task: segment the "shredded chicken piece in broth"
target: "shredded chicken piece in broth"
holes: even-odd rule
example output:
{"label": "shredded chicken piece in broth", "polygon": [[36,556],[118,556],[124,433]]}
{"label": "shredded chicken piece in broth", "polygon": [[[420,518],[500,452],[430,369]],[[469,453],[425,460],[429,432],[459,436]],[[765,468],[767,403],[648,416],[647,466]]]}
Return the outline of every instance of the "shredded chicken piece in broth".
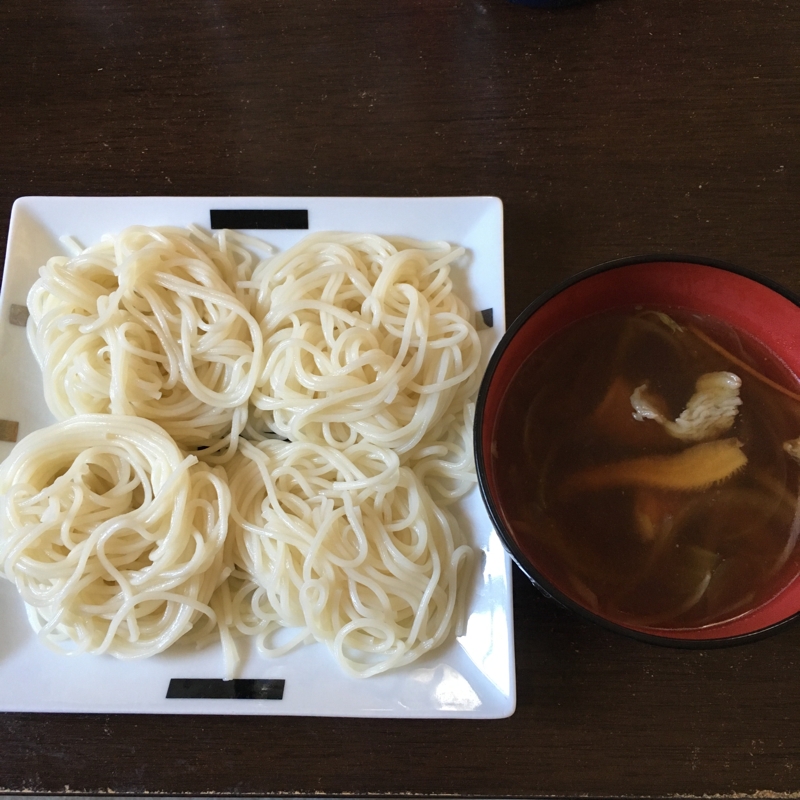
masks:
{"label": "shredded chicken piece in broth", "polygon": [[631,404],[634,409],[634,418],[638,420],[651,419],[655,420],[672,436],[683,441],[702,441],[712,439],[724,433],[730,429],[738,412],[738,408],[741,403],[739,392],[741,380],[735,373],[722,371],[703,374],[698,379],[695,386],[695,392],[689,400],[686,407],[677,419],[673,421],[668,419],[659,411],[660,399],[648,395],[647,383],[637,387],[631,396]]}

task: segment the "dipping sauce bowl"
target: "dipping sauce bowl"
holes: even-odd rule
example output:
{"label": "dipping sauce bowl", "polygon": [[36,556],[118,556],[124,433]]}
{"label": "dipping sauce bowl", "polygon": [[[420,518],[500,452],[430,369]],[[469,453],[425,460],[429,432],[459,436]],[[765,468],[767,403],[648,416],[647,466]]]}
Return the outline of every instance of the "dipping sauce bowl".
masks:
{"label": "dipping sauce bowl", "polygon": [[[539,297],[515,320],[491,357],[477,400],[474,441],[480,492],[499,536],[519,567],[545,594],[580,615],[613,630],[655,643],[689,647],[721,646],[757,639],[793,621],[800,612],[800,510],[800,437],[800,368],[800,301],[793,293],[758,274],[725,263],[688,256],[658,256],[617,260],[580,273]],[[552,353],[571,353],[574,363],[566,373],[586,375],[586,381],[547,400],[540,390],[559,375]],[[697,356],[704,364],[690,382],[670,360]],[[637,353],[637,335],[655,343],[652,355]],[[581,345],[576,331],[590,322],[595,326]],[[680,391],[670,400],[664,370]],[[604,440],[609,451],[600,457],[592,448]],[[624,443],[630,431],[643,439]],[[717,390],[710,413],[706,400]]]}

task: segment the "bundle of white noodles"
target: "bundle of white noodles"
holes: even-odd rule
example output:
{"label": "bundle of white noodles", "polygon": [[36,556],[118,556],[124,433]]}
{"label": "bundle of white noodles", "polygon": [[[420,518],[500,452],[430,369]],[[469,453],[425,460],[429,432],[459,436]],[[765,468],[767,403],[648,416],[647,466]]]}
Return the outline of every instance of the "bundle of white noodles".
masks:
{"label": "bundle of white noodles", "polygon": [[[256,262],[251,252],[264,244],[228,231],[212,237],[201,230],[136,226],[67,258],[51,258],[29,294],[29,340],[43,371],[46,402],[61,423],[23,439],[0,470],[0,565],[22,594],[31,622],[47,643],[72,651],[135,657],[157,653],[182,637],[202,642],[221,634],[229,678],[236,656],[231,633],[254,635],[263,654],[278,655],[305,641],[324,641],[350,675],[368,676],[409,663],[447,640],[462,606],[461,566],[471,553],[443,506],[464,494],[475,482],[470,433],[481,346],[465,305],[453,294],[449,269],[465,252],[444,243],[351,234],[313,234],[272,260]],[[227,475],[201,463],[226,463]]]}
{"label": "bundle of white noodles", "polygon": [[464,404],[476,388],[480,343],[465,305],[453,294],[449,268],[465,251],[445,243],[383,238],[367,234],[318,233],[310,235],[284,253],[257,265],[251,284],[258,297],[254,313],[260,322],[265,342],[265,364],[253,395],[252,426],[294,441],[321,444],[344,449],[361,440],[408,455],[445,416],[464,418]]}
{"label": "bundle of white noodles", "polygon": [[226,576],[222,558],[230,508],[230,493],[223,473],[183,454],[172,439],[152,422],[128,416],[91,415],[73,418],[27,435],[0,468],[0,561],[4,576],[15,584],[25,603],[31,624],[46,644],[68,653],[108,653],[120,658],[139,658],[159,653],[187,634],[201,639],[216,629],[216,618],[208,604],[214,591]]}
{"label": "bundle of white noodles", "polygon": [[[227,622],[241,633],[255,636],[263,654],[276,656],[309,639],[326,643],[347,673],[364,677],[407,664],[441,644],[451,631],[457,610],[459,567],[472,550],[455,539],[459,534],[410,469],[401,466],[395,452],[362,441],[341,450],[322,445],[271,441],[254,446],[245,442],[227,468],[233,501],[227,558],[236,568],[225,587],[225,597],[218,605]],[[275,641],[275,632],[293,628],[288,641]]]}
{"label": "bundle of white noodles", "polygon": [[247,307],[248,297],[240,282],[252,271],[254,259],[245,246],[253,242],[225,232],[214,238],[197,229],[132,227],[104,239],[73,257],[53,257],[46,263],[28,296],[30,344],[43,372],[46,403],[58,420],[78,414],[103,413],[134,415],[158,422],[181,446],[211,460],[230,456],[247,421],[248,402],[262,368],[263,341],[258,326]]}

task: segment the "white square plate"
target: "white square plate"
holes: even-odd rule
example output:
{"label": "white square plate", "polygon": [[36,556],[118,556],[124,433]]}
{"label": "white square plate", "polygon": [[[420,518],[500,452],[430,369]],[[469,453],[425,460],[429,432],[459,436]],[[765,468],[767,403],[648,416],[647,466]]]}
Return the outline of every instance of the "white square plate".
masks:
{"label": "white square plate", "polygon": [[[120,713],[252,714],[408,718],[498,718],[512,715],[516,702],[510,561],[493,529],[476,488],[454,509],[470,542],[480,551],[470,590],[467,621],[462,634],[423,659],[397,671],[359,680],[342,673],[323,644],[306,645],[281,658],[266,661],[239,639],[243,660],[240,677],[285,680],[283,699],[166,699],[170,679],[221,678],[224,670],[219,646],[200,651],[175,649],[143,661],[121,661],[109,656],[62,656],[51,652],[37,640],[28,624],[21,601],[12,584],[0,579],[0,711]],[[40,371],[27,343],[25,328],[12,323],[14,305],[25,305],[28,291],[49,256],[69,253],[58,239],[69,234],[85,246],[131,224],[187,226],[191,222],[210,229],[210,209],[308,209],[309,231],[361,231],[426,239],[442,239],[468,248],[470,263],[454,280],[458,294],[476,311],[493,309],[493,327],[481,331],[484,366],[505,328],[503,282],[503,226],[501,201],[490,197],[425,198],[335,198],[27,197],[16,200],[12,211],[0,308],[0,419],[19,421],[19,438],[54,421],[44,402]],[[249,230],[281,251],[307,234],[306,230]],[[0,442],[0,459],[5,458],[13,445]]]}

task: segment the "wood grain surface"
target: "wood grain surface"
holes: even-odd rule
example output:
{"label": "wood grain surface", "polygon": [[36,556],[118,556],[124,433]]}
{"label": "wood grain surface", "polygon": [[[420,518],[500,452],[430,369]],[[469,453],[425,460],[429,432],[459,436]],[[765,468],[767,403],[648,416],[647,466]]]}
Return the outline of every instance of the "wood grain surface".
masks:
{"label": "wood grain surface", "polygon": [[[617,256],[676,251],[724,259],[754,269],[800,291],[800,3],[774,0],[599,0],[559,11],[541,11],[499,0],[253,0],[4,0],[0,7],[0,233],[5,241],[11,204],[20,195],[498,195],[505,204],[506,286],[509,321],[542,291],[581,269]],[[541,597],[518,573],[515,592],[518,710],[509,720],[471,722],[261,718],[0,715],[0,792],[327,795],[462,795],[475,797],[800,796],[800,626],[754,644],[726,650],[686,652],[637,643],[580,621]]]}

